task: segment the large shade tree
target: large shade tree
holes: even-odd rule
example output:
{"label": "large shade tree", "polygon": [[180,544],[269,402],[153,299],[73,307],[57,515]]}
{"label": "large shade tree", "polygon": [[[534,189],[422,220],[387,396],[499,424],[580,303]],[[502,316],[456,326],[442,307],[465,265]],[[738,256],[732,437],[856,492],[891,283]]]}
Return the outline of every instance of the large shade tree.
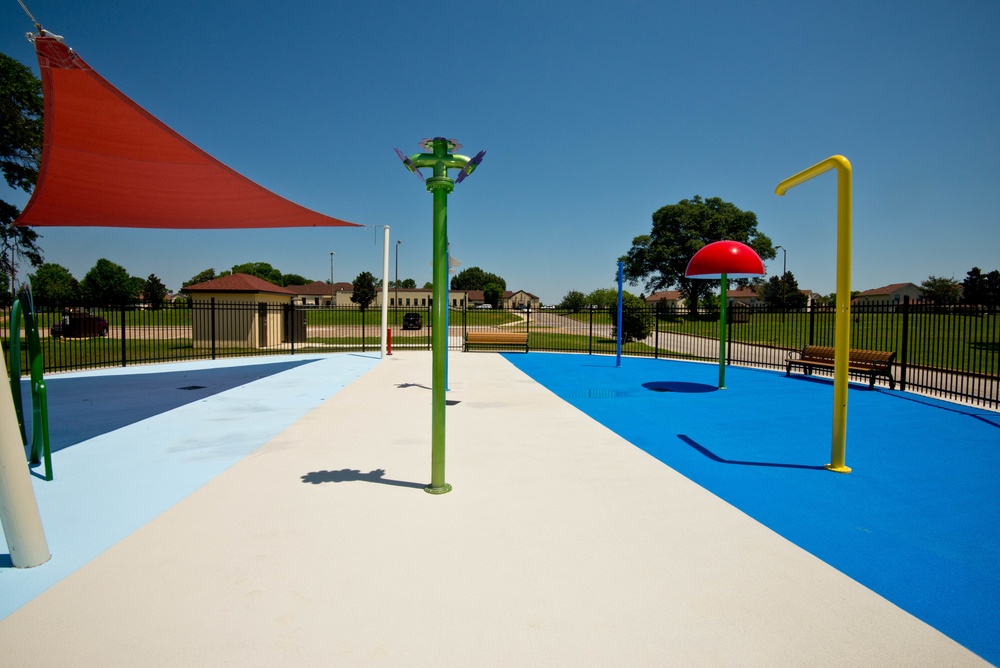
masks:
{"label": "large shade tree", "polygon": [[450,286],[452,290],[485,290],[488,285],[493,284],[499,285],[502,292],[507,289],[506,281],[500,276],[487,272],[477,266],[475,267],[470,267],[461,271],[452,278]]}
{"label": "large shade tree", "polygon": [[106,259],[102,258],[97,261],[80,282],[82,297],[87,304],[95,306],[124,305],[136,302],[144,282],[140,279],[134,279],[130,276],[125,268]]}
{"label": "large shade tree", "polygon": [[[645,289],[650,292],[676,288],[687,296],[689,303],[696,304],[718,281],[686,278],[684,274],[691,257],[705,245],[722,240],[734,240],[748,245],[764,260],[773,259],[776,255],[771,239],[757,230],[757,217],[752,211],[743,211],[734,205],[716,197],[705,199],[697,196],[665,206],[653,213],[651,233],[634,237],[631,249],[621,259],[624,263],[624,277],[632,286],[644,281]],[[736,284],[747,284],[747,280]]]}
{"label": "large shade tree", "polygon": [[773,276],[758,288],[758,295],[768,306],[772,310],[794,310],[804,308],[808,302],[807,296],[802,293],[792,272],[787,271],[781,276]]}
{"label": "large shade tree", "polygon": [[77,305],[80,300],[80,288],[79,283],[66,268],[61,265],[52,263],[44,263],[38,267],[35,272],[29,275],[33,296],[34,303],[38,308],[59,309],[69,306]]}
{"label": "large shade tree", "polygon": [[937,277],[932,275],[922,282],[920,286],[922,290],[922,299],[932,302],[936,305],[950,304],[958,301],[962,294],[962,284],[950,277]]}
{"label": "large shade tree", "polygon": [[[0,170],[10,188],[31,192],[37,179],[44,132],[43,115],[44,106],[41,83],[26,66],[0,52]],[[18,260],[25,259],[35,268],[42,264],[42,254],[37,244],[39,236],[32,228],[13,226],[14,222],[20,214],[20,208],[0,199],[0,271],[7,277],[13,277]]]}
{"label": "large shade tree", "polygon": [[1000,303],[1000,271],[994,270],[984,274],[979,267],[973,267],[962,282],[962,298],[965,303],[983,305],[993,312]]}

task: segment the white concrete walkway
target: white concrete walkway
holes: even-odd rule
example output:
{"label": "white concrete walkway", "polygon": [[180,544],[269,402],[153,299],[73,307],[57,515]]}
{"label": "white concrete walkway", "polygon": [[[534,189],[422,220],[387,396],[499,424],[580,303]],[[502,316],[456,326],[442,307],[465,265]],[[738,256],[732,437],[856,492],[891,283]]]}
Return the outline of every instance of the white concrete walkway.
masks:
{"label": "white concrete walkway", "polygon": [[436,497],[421,491],[430,474],[430,353],[398,351],[246,458],[0,622],[4,664],[12,666],[812,666],[973,666],[985,664],[964,648],[777,535],[597,424],[516,370],[497,354],[451,354],[448,420],[448,476],[454,492]]}

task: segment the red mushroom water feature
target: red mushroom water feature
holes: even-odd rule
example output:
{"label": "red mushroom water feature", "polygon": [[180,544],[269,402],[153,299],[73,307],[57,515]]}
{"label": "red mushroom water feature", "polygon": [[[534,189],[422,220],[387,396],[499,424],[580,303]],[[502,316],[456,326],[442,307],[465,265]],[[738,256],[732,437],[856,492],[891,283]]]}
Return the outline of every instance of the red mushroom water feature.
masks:
{"label": "red mushroom water feature", "polygon": [[689,262],[685,272],[685,277],[703,279],[721,279],[720,305],[719,389],[725,389],[725,376],[728,278],[745,278],[757,276],[763,276],[766,272],[762,261],[755,251],[745,244],[735,241],[719,241],[708,244],[695,253]]}

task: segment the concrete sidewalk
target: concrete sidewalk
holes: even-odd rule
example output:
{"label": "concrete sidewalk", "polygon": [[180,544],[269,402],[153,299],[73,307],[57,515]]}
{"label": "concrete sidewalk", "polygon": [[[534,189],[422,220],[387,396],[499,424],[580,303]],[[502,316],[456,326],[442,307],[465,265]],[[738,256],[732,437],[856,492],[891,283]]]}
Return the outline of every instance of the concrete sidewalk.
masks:
{"label": "concrete sidewalk", "polygon": [[262,447],[0,623],[5,662],[17,666],[110,665],[379,665],[440,666],[889,665],[926,666],[987,665],[973,653],[787,541],[575,410],[493,353],[451,354],[448,420],[448,475],[454,492],[436,497],[422,491],[430,476],[430,353],[396,352]]}

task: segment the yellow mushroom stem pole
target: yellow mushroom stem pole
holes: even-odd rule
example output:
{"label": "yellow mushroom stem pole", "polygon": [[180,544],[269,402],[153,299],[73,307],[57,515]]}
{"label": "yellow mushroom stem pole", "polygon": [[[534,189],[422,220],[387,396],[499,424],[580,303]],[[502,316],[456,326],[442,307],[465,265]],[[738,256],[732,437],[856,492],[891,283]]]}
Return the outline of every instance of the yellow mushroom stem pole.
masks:
{"label": "yellow mushroom stem pole", "polygon": [[850,312],[852,221],[852,166],[844,156],[834,155],[780,182],[775,191],[781,197],[790,189],[800,184],[832,169],[836,169],[838,176],[838,208],[837,255],[834,380],[834,394],[831,459],[825,468],[840,473],[850,473],[851,469],[845,464],[847,421],[848,383],[848,368],[850,348]]}

